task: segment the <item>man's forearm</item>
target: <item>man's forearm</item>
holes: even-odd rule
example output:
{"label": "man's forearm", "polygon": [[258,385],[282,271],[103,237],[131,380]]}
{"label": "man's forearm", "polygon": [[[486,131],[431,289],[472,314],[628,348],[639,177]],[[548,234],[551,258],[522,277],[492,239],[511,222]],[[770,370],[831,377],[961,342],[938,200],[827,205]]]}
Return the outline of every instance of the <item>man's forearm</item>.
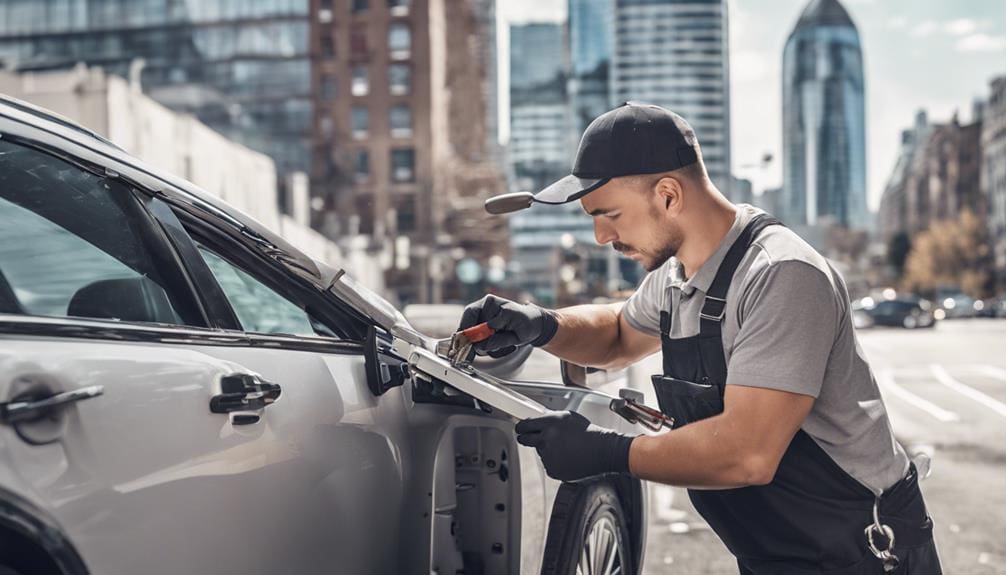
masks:
{"label": "man's forearm", "polygon": [[623,303],[602,305],[583,305],[564,308],[556,311],[559,327],[554,337],[543,349],[560,358],[579,365],[607,368],[619,360],[618,352],[620,340],[618,316]]}
{"label": "man's forearm", "polygon": [[770,482],[775,471],[775,464],[768,458],[764,459],[759,456],[759,451],[748,445],[748,438],[742,437],[745,433],[733,426],[729,417],[718,415],[657,436],[640,436],[634,439],[629,454],[630,471],[636,477],[655,482],[696,489],[725,489],[764,484]]}

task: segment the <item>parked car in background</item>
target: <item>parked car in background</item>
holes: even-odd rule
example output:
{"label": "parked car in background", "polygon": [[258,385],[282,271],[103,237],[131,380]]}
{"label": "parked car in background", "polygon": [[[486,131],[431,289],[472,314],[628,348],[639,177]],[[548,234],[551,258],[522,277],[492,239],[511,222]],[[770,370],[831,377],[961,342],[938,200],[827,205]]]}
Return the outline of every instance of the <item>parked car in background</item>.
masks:
{"label": "parked car in background", "polygon": [[909,329],[934,327],[936,322],[932,304],[928,300],[903,297],[898,298],[881,300],[868,308],[863,308],[863,312],[869,317],[873,325],[901,327]]}
{"label": "parked car in background", "polygon": [[976,317],[985,318],[989,318],[1006,317],[1006,302],[999,298],[988,298],[980,300],[976,300],[973,305],[976,312]]}
{"label": "parked car in background", "polygon": [[979,311],[985,304],[979,300],[977,301],[969,296],[960,293],[946,296],[940,299],[940,307],[944,312],[946,319],[954,319],[971,318],[976,317]]}
{"label": "parked car in background", "polygon": [[308,257],[255,221],[185,181],[151,168],[80,126],[28,104],[0,97],[0,571],[3,575],[332,573],[639,573],[645,547],[647,494],[641,482],[624,475],[565,485],[547,478],[535,450],[516,444],[511,408],[576,410],[600,425],[641,433],[608,409],[611,395],[560,381],[517,381],[520,355],[479,359],[472,369],[456,370],[436,356],[437,340],[412,327],[398,310],[339,271]]}

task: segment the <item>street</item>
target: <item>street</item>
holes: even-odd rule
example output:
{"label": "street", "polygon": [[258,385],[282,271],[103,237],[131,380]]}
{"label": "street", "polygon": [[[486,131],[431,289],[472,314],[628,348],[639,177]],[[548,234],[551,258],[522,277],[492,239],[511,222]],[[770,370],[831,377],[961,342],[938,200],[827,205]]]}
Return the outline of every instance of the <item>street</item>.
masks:
{"label": "street", "polygon": [[[1006,540],[1000,531],[1006,523],[1006,369],[1006,320],[946,320],[931,330],[874,329],[859,331],[858,338],[875,371],[898,438],[912,453],[924,451],[932,454],[931,474],[921,485],[935,523],[936,536],[946,574],[981,574],[1006,573]],[[736,574],[737,566],[719,541],[690,506],[685,490],[653,485],[645,573]],[[630,376],[633,386],[646,391],[648,404],[655,405],[648,377],[659,369],[659,359],[656,355],[634,367]]]}

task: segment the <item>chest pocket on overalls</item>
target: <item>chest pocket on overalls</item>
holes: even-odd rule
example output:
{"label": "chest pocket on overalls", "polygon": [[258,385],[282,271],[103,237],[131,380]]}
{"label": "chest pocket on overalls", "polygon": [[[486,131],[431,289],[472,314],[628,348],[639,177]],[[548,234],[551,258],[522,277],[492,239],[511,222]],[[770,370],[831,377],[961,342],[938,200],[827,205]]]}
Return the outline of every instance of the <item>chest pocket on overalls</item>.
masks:
{"label": "chest pocket on overalls", "polygon": [[690,337],[673,339],[669,337],[670,325],[670,313],[665,311],[661,313],[663,373],[651,376],[659,406],[663,412],[674,418],[675,428],[722,413],[724,388],[726,379],[726,367],[719,330],[714,334],[700,334]]}

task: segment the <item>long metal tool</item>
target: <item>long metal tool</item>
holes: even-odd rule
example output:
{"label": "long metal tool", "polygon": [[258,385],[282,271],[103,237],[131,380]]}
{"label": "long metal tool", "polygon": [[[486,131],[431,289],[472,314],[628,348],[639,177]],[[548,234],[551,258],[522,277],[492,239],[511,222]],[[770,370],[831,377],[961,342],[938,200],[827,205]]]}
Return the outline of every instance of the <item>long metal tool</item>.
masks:
{"label": "long metal tool", "polygon": [[643,403],[644,397],[642,393],[637,390],[625,388],[619,390],[619,398],[613,398],[610,402],[609,409],[631,423],[637,423],[654,432],[659,432],[663,428],[671,429],[674,423],[674,419],[653,408],[647,406]]}

